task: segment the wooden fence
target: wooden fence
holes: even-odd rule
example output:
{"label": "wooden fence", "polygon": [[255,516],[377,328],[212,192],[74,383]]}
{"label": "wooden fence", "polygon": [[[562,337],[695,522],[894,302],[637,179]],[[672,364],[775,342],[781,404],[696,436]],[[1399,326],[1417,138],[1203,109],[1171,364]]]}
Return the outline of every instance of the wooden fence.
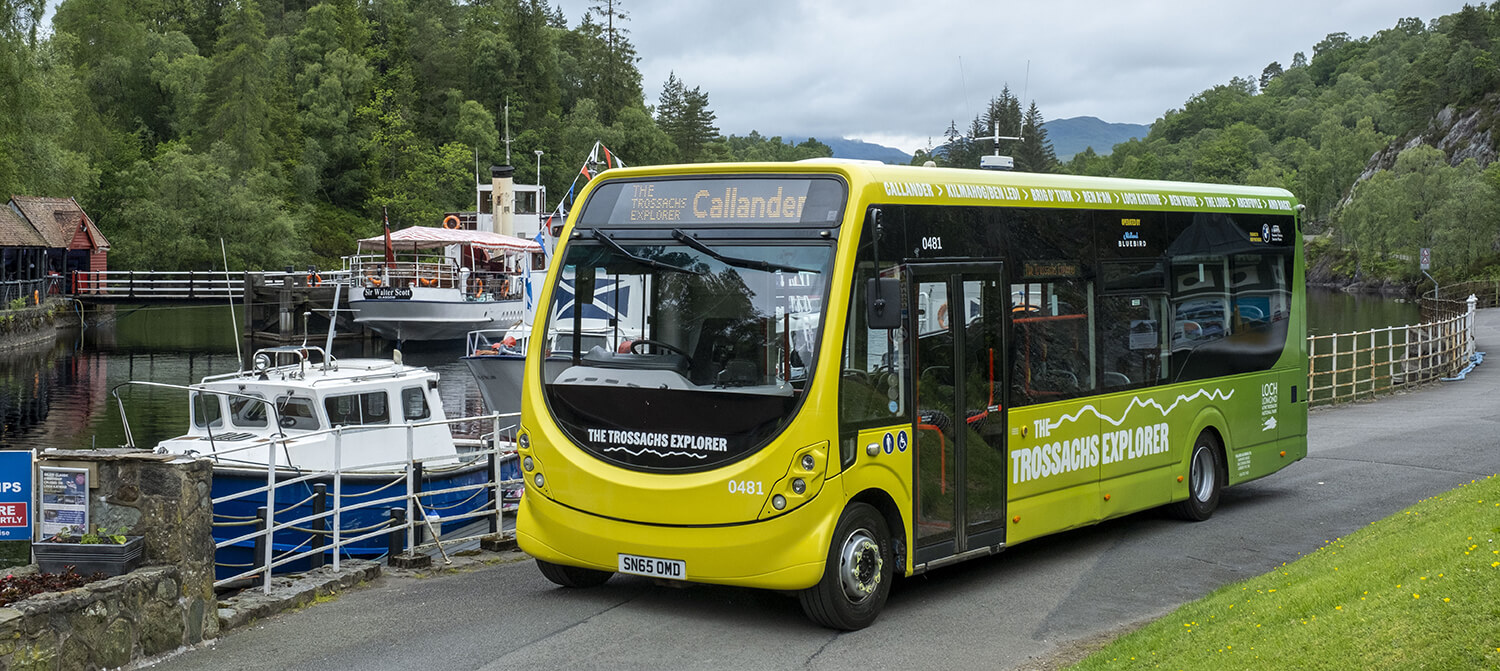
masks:
{"label": "wooden fence", "polygon": [[1478,307],[1500,307],[1500,281],[1486,281],[1444,287],[1421,296],[1422,323],[1308,338],[1309,366],[1308,401],[1311,406],[1334,404],[1368,399],[1406,387],[1453,377],[1465,369],[1474,359],[1473,311]]}

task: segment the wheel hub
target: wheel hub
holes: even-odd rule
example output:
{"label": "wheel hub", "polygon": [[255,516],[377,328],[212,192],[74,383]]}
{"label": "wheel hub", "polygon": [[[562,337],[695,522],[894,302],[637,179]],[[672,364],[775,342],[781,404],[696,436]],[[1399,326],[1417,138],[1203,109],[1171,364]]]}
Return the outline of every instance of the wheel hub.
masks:
{"label": "wheel hub", "polygon": [[870,597],[880,585],[883,573],[883,560],[880,548],[868,531],[860,529],[852,533],[842,545],[840,555],[840,575],[842,588],[851,601],[860,602]]}

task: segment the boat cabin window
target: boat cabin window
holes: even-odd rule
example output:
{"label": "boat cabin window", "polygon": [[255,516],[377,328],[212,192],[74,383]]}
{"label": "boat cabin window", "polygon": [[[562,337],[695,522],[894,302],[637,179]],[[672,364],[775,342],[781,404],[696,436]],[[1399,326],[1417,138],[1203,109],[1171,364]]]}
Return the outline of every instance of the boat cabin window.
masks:
{"label": "boat cabin window", "polygon": [[424,420],[430,418],[430,411],[422,387],[409,387],[401,390],[401,401],[404,419],[409,421]]}
{"label": "boat cabin window", "polygon": [[355,394],[333,395],[325,398],[325,406],[331,425],[342,425],[346,426],[390,423],[386,391],[375,391]]}
{"label": "boat cabin window", "polygon": [[[246,428],[262,428],[267,426],[267,414],[266,405],[262,400],[258,400],[240,397],[230,397],[229,402],[229,408],[232,423],[236,426]],[[264,398],[258,394],[253,395],[258,399]]]}
{"label": "boat cabin window", "polygon": [[209,426],[216,428],[223,426],[222,409],[218,394],[193,392],[191,402],[194,427],[202,428]]}
{"label": "boat cabin window", "polygon": [[316,416],[312,400],[307,398],[283,396],[277,400],[281,426],[284,428],[302,430],[316,430],[320,428],[319,422]]}

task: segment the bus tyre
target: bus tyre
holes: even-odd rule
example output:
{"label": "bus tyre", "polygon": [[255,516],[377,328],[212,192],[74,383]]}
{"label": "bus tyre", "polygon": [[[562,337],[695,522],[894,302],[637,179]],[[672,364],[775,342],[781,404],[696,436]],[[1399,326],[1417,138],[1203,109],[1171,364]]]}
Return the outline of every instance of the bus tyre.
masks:
{"label": "bus tyre", "polygon": [[824,573],[818,584],[799,593],[799,600],[807,616],[816,623],[833,629],[858,630],[868,626],[876,619],[888,596],[895,563],[892,556],[893,546],[885,520],[872,505],[853,503],[845,510],[836,528],[831,542]]}
{"label": "bus tyre", "polygon": [[1188,496],[1185,500],[1171,505],[1169,510],[1177,518],[1194,521],[1202,521],[1210,518],[1218,504],[1225,477],[1225,469],[1222,463],[1219,441],[1211,432],[1204,431],[1198,438],[1193,447],[1187,478]]}
{"label": "bus tyre", "polygon": [[594,587],[604,584],[614,573],[603,571],[557,564],[538,559],[535,561],[542,574],[550,581],[560,586],[572,588],[583,588]]}

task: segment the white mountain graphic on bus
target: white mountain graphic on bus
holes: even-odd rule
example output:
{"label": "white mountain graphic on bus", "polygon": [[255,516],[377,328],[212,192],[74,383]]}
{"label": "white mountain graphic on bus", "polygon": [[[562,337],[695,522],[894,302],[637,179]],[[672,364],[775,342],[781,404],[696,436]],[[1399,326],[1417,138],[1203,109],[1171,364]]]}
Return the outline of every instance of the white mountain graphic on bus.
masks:
{"label": "white mountain graphic on bus", "polygon": [[1053,421],[1048,421],[1047,426],[1048,432],[1059,427],[1066,422],[1076,422],[1085,412],[1089,412],[1112,425],[1118,427],[1123,423],[1133,409],[1137,407],[1154,407],[1165,417],[1181,403],[1193,401],[1201,396],[1226,401],[1233,397],[1234,391],[1225,392],[1218,389],[1210,390],[1200,389],[1191,395],[1179,395],[1171,405],[1164,408],[1154,399],[1147,399],[1143,400],[1138,396],[1132,398],[1129,405],[1119,419],[1115,419],[1100,413],[1096,407],[1092,404],[1085,405],[1072,415],[1064,415]]}
{"label": "white mountain graphic on bus", "polygon": [[1277,425],[1277,419],[1273,416],[1266,419],[1261,430],[1265,431],[1269,431],[1275,429]]}

